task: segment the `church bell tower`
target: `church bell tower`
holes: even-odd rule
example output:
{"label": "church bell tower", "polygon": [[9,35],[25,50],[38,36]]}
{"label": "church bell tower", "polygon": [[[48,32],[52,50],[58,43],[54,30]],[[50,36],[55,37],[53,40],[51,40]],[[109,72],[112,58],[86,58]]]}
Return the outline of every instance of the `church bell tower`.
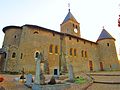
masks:
{"label": "church bell tower", "polygon": [[66,16],[61,25],[61,31],[62,33],[66,33],[74,36],[81,37],[80,34],[80,25],[74,17],[71,12],[69,8],[69,10],[67,16]]}

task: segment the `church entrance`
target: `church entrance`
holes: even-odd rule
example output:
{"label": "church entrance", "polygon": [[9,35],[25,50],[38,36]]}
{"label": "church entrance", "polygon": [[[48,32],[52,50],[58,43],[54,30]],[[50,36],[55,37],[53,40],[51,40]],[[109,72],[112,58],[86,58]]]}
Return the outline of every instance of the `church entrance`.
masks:
{"label": "church entrance", "polygon": [[89,61],[89,65],[90,71],[93,71],[93,65],[92,61]]}
{"label": "church entrance", "polygon": [[100,62],[100,70],[103,71],[103,64],[104,63]]}

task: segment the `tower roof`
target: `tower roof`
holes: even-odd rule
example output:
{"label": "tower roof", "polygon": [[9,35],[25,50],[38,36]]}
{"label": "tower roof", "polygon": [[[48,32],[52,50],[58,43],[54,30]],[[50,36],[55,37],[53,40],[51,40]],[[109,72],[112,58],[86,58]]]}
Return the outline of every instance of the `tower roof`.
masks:
{"label": "tower roof", "polygon": [[99,40],[106,39],[114,39],[104,28],[103,29],[97,41]]}
{"label": "tower roof", "polygon": [[69,11],[63,22],[64,23],[69,20],[71,19],[72,20],[78,23],[76,19],[74,17],[70,11],[70,8]]}

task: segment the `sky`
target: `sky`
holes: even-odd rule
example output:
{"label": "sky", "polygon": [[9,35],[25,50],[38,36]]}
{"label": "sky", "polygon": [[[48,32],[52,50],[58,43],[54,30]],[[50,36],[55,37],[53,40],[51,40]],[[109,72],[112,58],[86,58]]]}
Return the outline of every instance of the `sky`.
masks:
{"label": "sky", "polygon": [[116,46],[118,54],[120,50],[120,27],[118,27],[118,16],[120,13],[120,0],[1,0],[0,3],[0,47],[1,49],[4,37],[4,32],[3,34],[2,29],[6,26],[14,25],[17,26],[21,26],[27,24],[37,25],[40,26],[54,30],[60,32],[60,25],[64,19],[68,12],[68,3],[70,3],[70,8],[71,12],[78,22],[80,23],[81,37],[89,40],[92,41],[96,42],[96,41],[100,34],[103,26],[116,40]]}

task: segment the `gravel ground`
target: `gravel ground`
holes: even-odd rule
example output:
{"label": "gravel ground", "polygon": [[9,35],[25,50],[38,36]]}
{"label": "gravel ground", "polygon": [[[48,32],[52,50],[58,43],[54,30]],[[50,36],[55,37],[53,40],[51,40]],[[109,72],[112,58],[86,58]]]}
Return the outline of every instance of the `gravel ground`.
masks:
{"label": "gravel ground", "polygon": [[0,83],[0,90],[31,90],[33,89],[28,88],[25,86],[23,85],[25,84],[19,81],[16,81],[15,78],[21,76],[19,75],[10,75],[4,74],[0,74],[0,77],[4,77],[4,81]]}

